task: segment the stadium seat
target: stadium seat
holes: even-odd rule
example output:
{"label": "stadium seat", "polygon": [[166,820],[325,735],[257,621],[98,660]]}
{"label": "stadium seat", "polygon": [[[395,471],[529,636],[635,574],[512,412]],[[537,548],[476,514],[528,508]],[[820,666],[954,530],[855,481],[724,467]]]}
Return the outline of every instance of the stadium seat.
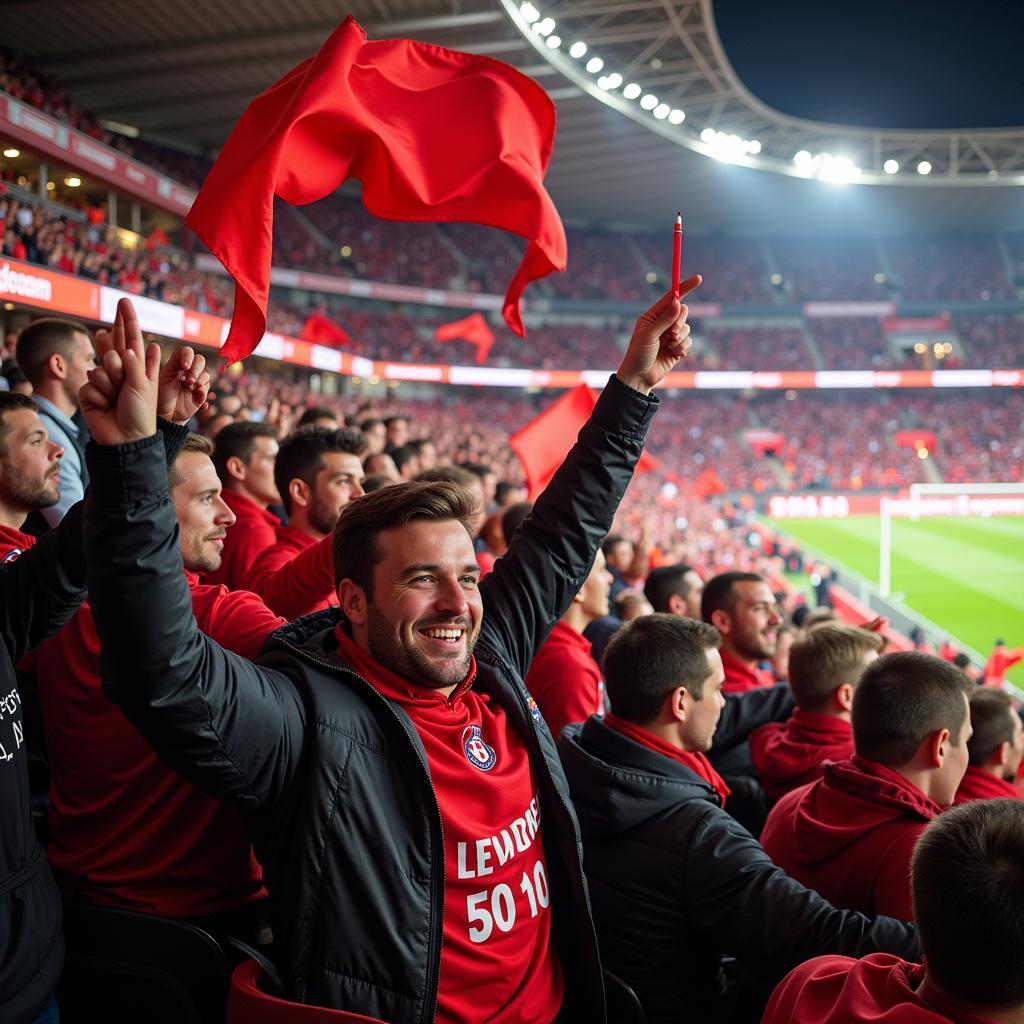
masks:
{"label": "stadium seat", "polygon": [[263,967],[255,959],[240,963],[231,976],[227,1007],[226,1024],[386,1024],[380,1020],[356,1013],[296,1003],[282,999],[265,991],[260,982],[265,977]]}
{"label": "stadium seat", "polygon": [[646,1024],[646,1015],[638,997],[632,988],[623,980],[607,970],[603,970],[603,976],[605,985],[609,1024]]}
{"label": "stadium seat", "polygon": [[227,963],[219,944],[206,932],[187,923],[121,910],[65,901],[63,926],[67,945],[66,963],[58,997],[64,1024],[101,1019],[106,1024],[220,1024],[223,1018],[228,979]]}

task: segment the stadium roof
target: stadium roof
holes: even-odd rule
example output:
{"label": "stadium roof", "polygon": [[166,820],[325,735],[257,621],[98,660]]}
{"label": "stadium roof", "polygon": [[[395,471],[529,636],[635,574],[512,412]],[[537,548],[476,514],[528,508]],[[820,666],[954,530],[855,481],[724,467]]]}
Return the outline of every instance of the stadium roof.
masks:
{"label": "stadium roof", "polygon": [[[353,13],[372,38],[405,36],[498,57],[536,77],[559,105],[559,133],[547,184],[566,219],[666,225],[677,207],[683,207],[688,228],[736,232],[963,231],[1024,226],[1024,177],[1024,129],[920,132],[877,131],[804,121],[772,110],[747,91],[729,64],[716,31],[710,0],[534,0],[534,7],[516,0],[251,0],[152,0],[144,5],[115,0],[7,0],[3,44],[66,84],[80,106],[110,121],[137,127],[143,136],[216,149],[251,98],[315,49],[346,14]],[[581,59],[569,56],[571,44],[585,41],[589,52]],[[854,179],[855,185],[804,179],[816,176]],[[633,100],[622,95],[631,82],[640,89]],[[586,63],[597,56],[603,67],[589,72]],[[886,174],[886,160],[899,164],[897,174]],[[922,162],[932,165],[928,177],[916,172]]]}

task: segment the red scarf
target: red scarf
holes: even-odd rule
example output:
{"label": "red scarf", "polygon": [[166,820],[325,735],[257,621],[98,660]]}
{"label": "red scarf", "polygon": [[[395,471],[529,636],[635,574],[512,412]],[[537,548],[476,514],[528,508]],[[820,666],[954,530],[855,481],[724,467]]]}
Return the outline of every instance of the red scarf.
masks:
{"label": "red scarf", "polygon": [[723,805],[731,791],[725,782],[716,771],[703,753],[698,751],[686,751],[662,740],[643,727],[620,718],[613,713],[609,713],[604,719],[606,725],[651,750],[677,761],[692,771],[701,779],[713,787],[720,797]]}

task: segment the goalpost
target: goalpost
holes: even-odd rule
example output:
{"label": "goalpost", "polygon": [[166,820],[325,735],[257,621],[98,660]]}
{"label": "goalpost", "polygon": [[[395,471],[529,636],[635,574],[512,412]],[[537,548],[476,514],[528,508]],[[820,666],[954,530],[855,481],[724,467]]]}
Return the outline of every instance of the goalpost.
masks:
{"label": "goalpost", "polygon": [[970,517],[987,518],[1003,516],[1024,516],[1024,483],[994,483],[990,484],[912,484],[909,489],[909,498],[880,498],[879,553],[879,589],[882,597],[888,597],[891,592],[892,542],[892,519],[897,518],[916,521],[923,517]]}

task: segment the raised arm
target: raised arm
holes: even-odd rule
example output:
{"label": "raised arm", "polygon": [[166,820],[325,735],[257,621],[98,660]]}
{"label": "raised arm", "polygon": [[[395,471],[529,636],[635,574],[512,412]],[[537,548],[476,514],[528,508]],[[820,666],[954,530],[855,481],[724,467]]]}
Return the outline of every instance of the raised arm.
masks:
{"label": "raised arm", "polygon": [[332,537],[328,536],[298,553],[282,550],[275,546],[266,549],[255,559],[246,579],[246,588],[260,596],[271,611],[290,620],[314,611],[335,588],[332,552]]}
{"label": "raised arm", "polygon": [[167,489],[162,444],[155,434],[156,382],[159,352],[145,352],[130,303],[122,302],[118,314],[119,341],[82,390],[82,402],[95,442],[88,451],[92,492],[83,523],[88,558],[90,601],[102,645],[101,666],[105,691],[168,763],[212,794],[257,808],[282,790],[299,758],[304,723],[302,705],[286,680],[220,648],[198,631],[182,568],[173,507]]}
{"label": "raised arm", "polygon": [[[590,570],[600,542],[607,533],[643,448],[647,428],[659,402],[650,393],[691,347],[685,307],[669,293],[639,318],[620,368],[610,380],[572,450],[534,506],[531,516],[521,525],[507,555],[499,559],[481,585],[485,613],[480,643],[510,659],[523,676],[534,654],[579,589]],[[684,296],[701,282],[697,276],[684,283]]]}

